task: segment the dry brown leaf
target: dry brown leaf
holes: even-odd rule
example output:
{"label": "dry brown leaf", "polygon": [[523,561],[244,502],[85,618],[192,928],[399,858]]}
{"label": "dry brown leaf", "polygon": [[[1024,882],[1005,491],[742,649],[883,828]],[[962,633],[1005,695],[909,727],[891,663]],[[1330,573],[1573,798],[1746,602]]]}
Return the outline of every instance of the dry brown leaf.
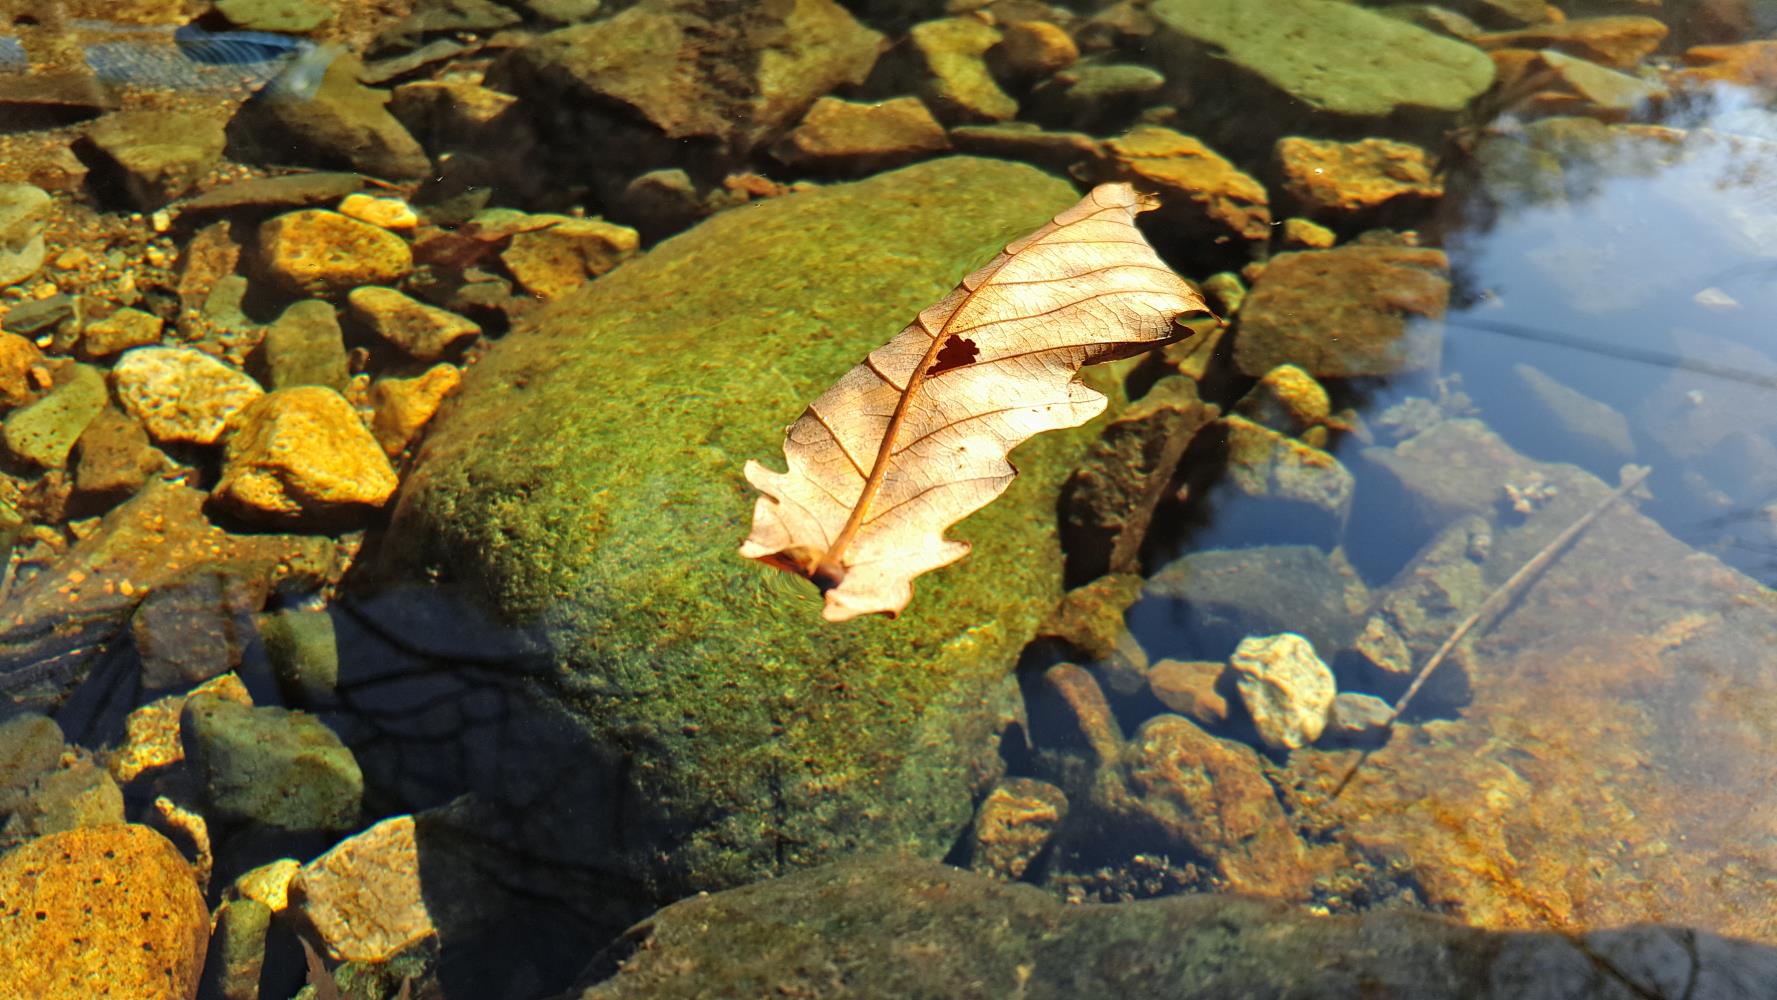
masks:
{"label": "dry brown leaf", "polygon": [[1204,300],[1158,258],[1132,221],[1157,205],[1123,182],[1098,186],[1079,203],[1006,249],[839,380],[788,429],[785,473],[749,460],[744,475],[761,493],[741,554],[808,578],[825,592],[824,618],[837,622],[868,613],[899,614],[911,597],[911,578],[962,558],[970,546],[942,537],[946,528],[1000,496],[1017,473],[1007,454],[1035,433],[1082,424],[1105,409],[1107,399],[1078,380],[1080,366],[1127,357],[1189,334],[1173,321],[1183,314],[1207,312]]}

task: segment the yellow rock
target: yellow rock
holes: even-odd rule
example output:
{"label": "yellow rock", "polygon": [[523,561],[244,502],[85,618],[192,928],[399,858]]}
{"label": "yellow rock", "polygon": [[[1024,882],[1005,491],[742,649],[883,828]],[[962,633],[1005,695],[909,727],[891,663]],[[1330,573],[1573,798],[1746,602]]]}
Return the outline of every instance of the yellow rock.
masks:
{"label": "yellow rock", "polygon": [[190,867],[170,842],[148,827],[131,824],[77,829],[41,837],[0,858],[0,997],[40,1000],[89,1000],[95,996],[189,1000],[196,996],[209,934],[208,912]]}
{"label": "yellow rock", "polygon": [[282,214],[262,224],[257,235],[261,262],[269,276],[290,291],[309,296],[326,296],[364,285],[394,284],[412,270],[413,262],[410,246],[400,237],[387,230],[332,211],[309,209]]}
{"label": "yellow rock", "polygon": [[[589,277],[601,275],[637,252],[640,238],[636,230],[601,220],[556,216],[553,224],[520,232],[513,236],[507,249],[501,253],[501,261],[525,290],[543,299],[559,298],[585,282]],[[531,222],[553,218],[540,215],[531,217]]]}
{"label": "yellow rock", "polygon": [[435,366],[420,376],[412,378],[386,377],[375,382],[370,389],[370,399],[375,409],[372,431],[386,453],[392,456],[400,454],[438,410],[446,396],[455,391],[462,379],[458,369],[446,363]]}
{"label": "yellow rock", "polygon": [[385,229],[404,232],[417,228],[419,220],[412,208],[402,199],[376,196],[363,193],[355,193],[345,197],[338,206],[338,213]]}
{"label": "yellow rock", "polygon": [[301,863],[291,858],[283,858],[255,868],[239,876],[232,885],[231,892],[235,897],[255,900],[266,906],[275,914],[287,908],[289,887],[301,869]]}
{"label": "yellow rock", "polygon": [[298,386],[269,393],[235,415],[229,422],[222,473],[212,496],[244,517],[260,522],[335,527],[357,522],[392,497],[398,482],[387,457],[348,402],[335,390],[317,386]]}
{"label": "yellow rock", "polygon": [[102,761],[119,784],[127,784],[146,771],[176,763],[183,759],[179,730],[179,719],[185,702],[189,697],[202,693],[213,693],[220,697],[246,705],[252,705],[250,696],[239,678],[231,672],[209,680],[189,691],[167,696],[135,708],[126,719],[126,734],[122,745],[101,755]]}

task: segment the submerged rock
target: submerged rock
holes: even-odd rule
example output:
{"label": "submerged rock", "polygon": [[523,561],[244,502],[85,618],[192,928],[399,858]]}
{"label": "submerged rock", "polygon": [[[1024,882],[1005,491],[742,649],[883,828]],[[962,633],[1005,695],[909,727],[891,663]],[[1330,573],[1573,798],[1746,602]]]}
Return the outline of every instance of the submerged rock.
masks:
{"label": "submerged rock", "polygon": [[321,386],[303,385],[268,393],[230,418],[222,472],[212,494],[220,503],[249,520],[276,525],[303,525],[320,528],[357,524],[391,498],[398,482],[385,453],[346,400],[335,391]]}
{"label": "submerged rock", "polygon": [[821,97],[798,125],[771,148],[772,157],[787,166],[816,173],[860,175],[895,167],[950,148],[943,128],[917,97],[905,97],[874,103],[849,102],[833,97]]}
{"label": "submerged rock", "polygon": [[1344,648],[1356,631],[1369,597],[1360,579],[1345,565],[1314,546],[1276,546],[1191,552],[1165,565],[1149,579],[1142,602],[1130,613],[1130,626],[1155,656],[1223,661],[1246,636],[1290,631],[1305,635],[1315,647],[1330,653]]}
{"label": "submerged rock", "polygon": [[1327,724],[1336,693],[1333,675],[1305,638],[1288,632],[1272,636],[1250,637],[1242,641],[1230,658],[1231,669],[1237,674],[1236,687],[1261,739],[1272,749],[1284,750],[1299,749],[1316,741]]}
{"label": "submerged rock", "polygon": [[113,385],[123,407],[138,419],[157,442],[174,442],[207,445],[219,441],[229,418],[265,393],[255,380],[205,353],[189,347],[141,347],[125,353],[113,369]]}
{"label": "submerged rock", "polygon": [[1338,132],[1431,139],[1455,123],[1459,114],[1494,81],[1494,64],[1475,47],[1355,5],[1325,0],[1248,0],[1236,6],[1213,0],[1159,0],[1148,8],[1159,27],[1152,40],[1157,62],[1172,83],[1194,98],[1180,105],[1187,127],[1234,152],[1263,152],[1280,135]]}
{"label": "submerged rock", "polygon": [[[311,57],[300,57],[291,63],[283,75],[242,106],[227,126],[229,156],[247,163],[290,163],[331,170],[350,170],[393,180],[417,179],[430,174],[433,165],[418,142],[387,109],[389,93],[363,86],[358,79],[364,68],[357,56],[342,51],[321,49]],[[295,74],[314,74],[313,59],[329,58],[311,94],[305,86],[280,87],[279,83]]]}
{"label": "submerged rock", "polygon": [[1281,189],[1293,207],[1315,220],[1345,226],[1370,226],[1398,220],[1416,220],[1442,196],[1443,188],[1430,155],[1421,146],[1381,139],[1342,142],[1287,136],[1276,143],[1273,153],[1275,168],[1281,178]]}
{"label": "submerged rock", "polygon": [[213,694],[189,698],[181,711],[180,730],[184,756],[201,783],[211,817],[234,821],[255,821],[284,831],[349,830],[358,820],[364,780],[352,753],[314,716],[273,707],[249,707]]}
{"label": "submerged rock", "polygon": [[1442,317],[1449,297],[1448,262],[1442,251],[1410,247],[1350,245],[1329,250],[1286,253],[1271,260],[1241,307],[1234,358],[1241,372],[1256,379],[1279,365],[1294,364],[1318,378],[1401,374],[1435,368],[1441,355],[1441,332],[1434,321]]}
{"label": "submerged rock", "polygon": [[[871,844],[898,843],[939,858],[968,826],[972,799],[998,772],[997,734],[1017,709],[1011,663],[1060,595],[1060,559],[1054,525],[1058,487],[1096,427],[1041,436],[1019,450],[1020,476],[1004,496],[951,532],[975,545],[968,560],[920,579],[913,602],[899,621],[865,620],[824,628],[813,590],[779,572],[734,556],[756,498],[738,474],[745,459],[779,456],[784,425],[839,375],[992,254],[991,242],[1034,228],[1077,198],[1069,185],[1025,166],[951,157],[855,183],[796,193],[713,218],[589,284],[491,347],[432,426],[401,492],[384,552],[384,575],[439,578],[478,600],[511,628],[527,630],[563,666],[538,693],[575,729],[553,753],[574,759],[590,790],[543,789],[516,814],[499,786],[483,789],[472,823],[559,862],[555,886],[596,885],[603,904],[626,920],[654,902],[819,862]],[[623,824],[585,823],[587,813],[625,816]]]}
{"label": "submerged rock", "polygon": [[1021,879],[1033,873],[1032,866],[1050,847],[1058,827],[1068,814],[1067,796],[1055,785],[1029,778],[1010,778],[994,787],[977,811],[971,837],[971,868],[1007,880]]}
{"label": "submerged rock", "polygon": [[1220,1000],[1227,997],[1372,997],[1378,1000],[1467,1000],[1476,996],[1608,1000],[1631,996],[1678,997],[1694,981],[1697,995],[1749,1000],[1777,976],[1777,950],[1680,928],[1648,927],[1580,934],[1493,934],[1428,914],[1391,912],[1325,917],[1276,901],[1208,894],[1189,894],[1112,906],[1070,906],[1035,887],[1014,885],[925,861],[892,856],[863,858],[743,888],[678,902],[649,918],[598,960],[579,1000],[691,1000],[719,982],[735,1000],[801,995],[844,998],[978,995],[988,983],[1027,1000],[1159,995],[1180,1000]]}
{"label": "submerged rock", "polygon": [[1167,240],[1227,244],[1239,255],[1270,240],[1271,216],[1264,187],[1198,139],[1163,127],[1143,125],[1105,144],[1107,160],[1097,180],[1128,180],[1143,189],[1157,191],[1161,204],[1154,217],[1168,223]]}

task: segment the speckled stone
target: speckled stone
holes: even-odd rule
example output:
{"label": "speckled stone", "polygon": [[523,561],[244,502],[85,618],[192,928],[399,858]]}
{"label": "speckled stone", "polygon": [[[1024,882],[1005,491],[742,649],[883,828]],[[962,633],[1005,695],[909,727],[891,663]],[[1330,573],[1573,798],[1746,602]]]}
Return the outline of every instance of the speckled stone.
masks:
{"label": "speckled stone", "polygon": [[348,830],[358,820],[364,780],[355,758],[334,733],[312,715],[273,707],[251,707],[208,694],[187,699],[179,719],[182,749],[202,782],[211,818],[260,822],[285,831]]}
{"label": "speckled stone", "polygon": [[397,486],[396,476],[384,452],[348,402],[335,391],[317,386],[298,386],[265,395],[230,419],[222,473],[212,496],[242,516],[260,522],[330,526],[357,522],[388,501]]}
{"label": "speckled stone", "polygon": [[107,399],[104,376],[96,368],[76,364],[49,394],[37,401],[7,414],[0,431],[7,449],[12,455],[43,468],[60,468],[65,464],[74,445],[86,428],[103,409]]}
{"label": "speckled stone", "polygon": [[132,348],[153,345],[159,342],[165,321],[153,314],[127,307],[118,310],[108,317],[89,324],[81,331],[80,350],[83,355],[90,358],[106,357]]}
{"label": "speckled stone", "polygon": [[462,316],[418,301],[392,288],[367,286],[354,289],[347,297],[353,316],[378,335],[416,360],[435,361],[451,350],[458,342],[481,333],[479,325]]}
{"label": "speckled stone", "polygon": [[169,998],[191,1000],[196,994],[209,932],[208,913],[191,868],[170,842],[148,827],[132,824],[76,829],[35,840],[0,858],[0,996],[50,1000],[90,1000],[94,997]]}
{"label": "speckled stone", "polygon": [[439,363],[420,376],[409,378],[386,376],[373,383],[368,394],[376,412],[372,421],[372,431],[379,443],[390,456],[398,455],[417,435],[443,404],[444,399],[456,390],[461,381],[460,370],[451,365]]}
{"label": "speckled stone", "polygon": [[264,393],[262,388],[251,377],[196,349],[181,347],[143,347],[126,352],[113,369],[113,381],[119,400],[157,442],[173,442],[208,445],[218,441],[229,418]]}
{"label": "speckled stone", "polygon": [[858,175],[898,166],[918,158],[947,150],[950,145],[944,130],[919,98],[909,96],[878,102],[854,102],[823,96],[793,130],[772,147],[772,156],[786,166],[818,173]]}
{"label": "speckled stone", "polygon": [[262,266],[271,278],[291,292],[308,296],[332,296],[363,285],[392,285],[412,271],[413,259],[409,245],[399,236],[387,230],[332,211],[307,209],[280,215],[261,225],[257,237]]}
{"label": "speckled stone", "polygon": [[346,840],[302,868],[289,888],[293,905],[316,930],[334,957],[345,960],[383,961],[412,944],[438,935],[422,891],[420,850],[415,835],[415,817],[406,815],[389,818]]}
{"label": "speckled stone", "polygon": [[578,219],[565,216],[534,215],[525,220],[527,228],[513,235],[507,248],[500,253],[500,260],[525,291],[544,299],[559,299],[591,278],[603,274],[638,252],[639,236],[636,230],[599,219]]}

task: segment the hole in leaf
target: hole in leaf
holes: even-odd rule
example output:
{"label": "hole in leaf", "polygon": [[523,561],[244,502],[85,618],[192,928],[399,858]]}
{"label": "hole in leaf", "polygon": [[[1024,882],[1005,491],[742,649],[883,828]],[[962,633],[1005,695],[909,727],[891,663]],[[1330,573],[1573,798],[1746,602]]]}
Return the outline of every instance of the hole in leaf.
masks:
{"label": "hole in leaf", "polygon": [[962,337],[951,337],[941,349],[928,375],[932,376],[973,363],[979,355],[979,349],[972,340]]}

